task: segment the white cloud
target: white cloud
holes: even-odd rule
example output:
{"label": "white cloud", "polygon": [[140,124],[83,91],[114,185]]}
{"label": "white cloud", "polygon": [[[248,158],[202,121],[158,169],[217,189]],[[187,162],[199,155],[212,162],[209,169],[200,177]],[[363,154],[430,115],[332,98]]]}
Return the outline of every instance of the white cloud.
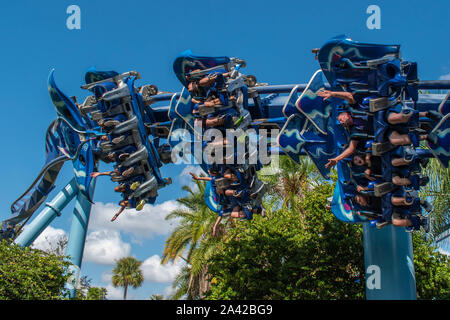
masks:
{"label": "white cloud", "polygon": [[161,283],[172,282],[180,271],[184,264],[183,260],[179,260],[174,263],[168,263],[164,265],[160,264],[161,259],[159,255],[154,255],[144,261],[141,267],[144,277],[145,281],[148,281]]}
{"label": "white cloud", "polygon": [[[105,287],[107,291],[107,293],[106,298],[109,300],[122,300],[123,298],[123,291],[124,289],[120,287],[115,288],[115,287],[110,284],[109,285]],[[127,299],[129,299],[128,292],[127,294]]]}
{"label": "white cloud", "polygon": [[101,281],[103,282],[107,282],[105,283],[111,282],[112,278],[112,272],[110,271],[106,271],[108,272],[103,272],[101,276]]}
{"label": "white cloud", "polygon": [[114,265],[118,259],[125,257],[130,255],[131,245],[122,241],[119,231],[109,230],[92,231],[87,237],[83,259],[85,261],[106,265]]}
{"label": "white cloud", "polygon": [[175,293],[176,289],[171,286],[173,285],[168,285],[170,286],[165,287],[163,291],[163,295],[166,299],[170,297]]}
{"label": "white cloud", "polygon": [[450,80],[450,74],[445,74],[447,75],[443,75],[438,78],[441,80]]}
{"label": "white cloud", "polygon": [[[119,209],[119,206],[113,203],[106,203],[98,202],[92,207],[91,220],[89,226],[90,230],[101,230],[106,229],[127,232],[137,237],[146,238],[153,238],[154,235],[166,235],[170,233],[176,220],[166,221],[165,218],[170,212],[181,207],[176,201],[170,200],[157,205],[145,205],[142,211],[137,211],[134,209],[127,209],[113,222],[109,221]],[[135,243],[138,240],[134,239]]]}
{"label": "white cloud", "polygon": [[47,252],[51,252],[55,250],[56,249],[58,245],[58,241],[64,237],[68,237],[67,236],[65,231],[61,229],[57,229],[50,226],[49,226],[36,238],[31,247],[42,250]]}

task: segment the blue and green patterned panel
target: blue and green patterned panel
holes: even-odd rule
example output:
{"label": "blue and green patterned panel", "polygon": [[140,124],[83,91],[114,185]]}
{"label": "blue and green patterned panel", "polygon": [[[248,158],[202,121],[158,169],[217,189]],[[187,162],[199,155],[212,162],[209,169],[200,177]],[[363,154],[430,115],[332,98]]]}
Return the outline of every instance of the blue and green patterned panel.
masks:
{"label": "blue and green patterned panel", "polygon": [[[221,57],[205,57],[193,55],[190,50],[186,50],[179,55],[175,60],[173,64],[173,68],[176,75],[180,82],[187,88],[188,83],[186,79],[186,74],[194,70],[198,69],[203,70],[215,67],[222,65],[225,65],[230,62],[230,58],[225,56]],[[221,72],[227,72],[224,68]]]}

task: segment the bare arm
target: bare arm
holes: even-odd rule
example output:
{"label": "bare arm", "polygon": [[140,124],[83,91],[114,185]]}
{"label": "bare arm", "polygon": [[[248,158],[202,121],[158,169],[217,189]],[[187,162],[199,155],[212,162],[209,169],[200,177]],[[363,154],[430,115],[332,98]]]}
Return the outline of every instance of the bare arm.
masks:
{"label": "bare arm", "polygon": [[370,190],[369,189],[368,187],[364,187],[359,185],[357,187],[357,192],[366,191]]}
{"label": "bare arm", "polygon": [[356,147],[358,143],[358,141],[356,140],[351,140],[348,147],[338,156],[329,160],[329,162],[324,166],[327,168],[334,166],[341,160],[350,156],[356,151]]}
{"label": "bare arm", "polygon": [[349,103],[352,104],[356,103],[356,102],[351,93],[347,92],[336,91],[322,90],[317,93],[317,95],[324,98],[325,101],[331,97],[333,97],[345,100]]}
{"label": "bare arm", "polygon": [[206,76],[199,81],[199,85],[204,87],[205,86],[211,86],[215,81],[217,77],[217,74],[213,74],[213,75]]}
{"label": "bare arm", "polygon": [[223,217],[219,216],[216,221],[213,227],[213,230],[212,235],[214,236],[216,235],[216,231],[217,227],[219,224],[222,218]]}
{"label": "bare arm", "polygon": [[199,177],[193,173],[191,171],[190,173],[194,180],[209,181],[213,180],[212,179],[211,177]]}
{"label": "bare arm", "polygon": [[111,175],[112,171],[107,171],[109,172],[92,172],[91,175],[92,178],[97,178],[99,176]]}

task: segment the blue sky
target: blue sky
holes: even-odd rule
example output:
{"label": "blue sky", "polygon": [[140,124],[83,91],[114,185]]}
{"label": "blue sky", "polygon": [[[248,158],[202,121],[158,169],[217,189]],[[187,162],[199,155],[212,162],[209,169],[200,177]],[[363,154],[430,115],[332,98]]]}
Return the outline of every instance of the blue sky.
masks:
{"label": "blue sky", "polygon": [[[259,81],[272,84],[305,83],[318,67],[310,49],[320,47],[328,38],[345,33],[356,41],[402,45],[402,57],[419,62],[419,78],[426,80],[450,78],[449,1],[265,1],[181,1],[177,0],[129,1],[1,1],[0,8],[0,37],[2,41],[1,60],[0,101],[4,115],[2,120],[3,148],[0,164],[3,169],[0,187],[0,216],[3,221],[9,214],[9,206],[34,178],[44,162],[44,137],[46,128],[56,115],[48,95],[46,83],[50,69],[55,68],[56,82],[65,93],[83,100],[89,93],[81,89],[85,70],[94,65],[97,69],[122,71],[137,70],[143,75],[138,84],[155,84],[163,91],[179,91],[181,86],[172,71],[172,63],[177,54],[189,48],[198,55],[228,55],[246,59],[247,67],[243,72],[256,75]],[[113,267],[110,259],[127,253],[145,261],[147,280],[142,288],[129,291],[130,298],[145,299],[154,293],[166,293],[171,277],[180,265],[161,268],[156,261],[162,253],[165,238],[171,227],[164,220],[164,214],[175,206],[174,200],[182,196],[181,185],[189,182],[186,167],[170,165],[162,169],[163,175],[173,177],[174,184],[162,190],[154,208],[148,206],[140,216],[133,214],[122,215],[114,226],[109,220],[120,198],[112,191],[113,185],[106,177],[98,181],[95,196],[97,204],[92,214],[82,274],[93,279],[93,284],[110,288],[109,275]],[[366,8],[373,3],[381,8],[381,30],[369,30],[366,26]],[[70,30],[66,28],[67,7],[74,4],[81,8],[81,30]],[[67,208],[62,217],[55,220],[48,235],[67,233],[71,218],[71,208]],[[57,184],[57,190],[70,180],[72,169],[69,163],[64,167]],[[110,289],[110,298],[120,297],[121,292]],[[110,168],[103,164],[102,169]]]}

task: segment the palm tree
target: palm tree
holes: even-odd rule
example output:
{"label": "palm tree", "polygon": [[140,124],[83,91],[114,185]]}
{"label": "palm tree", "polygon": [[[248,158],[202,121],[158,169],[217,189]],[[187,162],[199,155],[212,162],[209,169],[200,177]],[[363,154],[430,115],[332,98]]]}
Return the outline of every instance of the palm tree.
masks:
{"label": "palm tree", "polygon": [[279,156],[279,164],[280,170],[274,174],[269,176],[260,175],[261,180],[267,182],[269,186],[268,191],[268,196],[275,196],[280,199],[282,199],[282,208],[292,208],[297,207],[305,195],[305,192],[310,191],[319,184],[325,182],[319,173],[312,161],[306,156],[301,159],[301,164],[298,164],[287,156]]}
{"label": "palm tree", "polygon": [[421,196],[423,198],[429,197],[433,205],[433,209],[430,214],[431,220],[431,227],[428,235],[432,241],[439,241],[440,236],[444,234],[450,227],[450,168],[445,168],[435,159],[430,159],[429,163],[424,170],[424,175],[430,178],[429,183],[422,189]]}
{"label": "palm tree", "polygon": [[209,289],[209,279],[207,273],[207,262],[210,256],[218,249],[222,242],[220,240],[224,233],[223,225],[215,237],[212,236],[212,229],[217,218],[217,214],[210,210],[205,203],[204,196],[205,186],[205,182],[201,181],[195,181],[197,191],[188,186],[184,186],[181,188],[189,194],[185,197],[176,200],[184,207],[173,211],[165,218],[168,220],[179,219],[178,225],[166,240],[161,262],[163,264],[181,258],[187,263],[173,283],[173,287],[177,289],[175,293],[171,298],[178,299],[186,295],[186,299],[193,299],[202,298],[204,293]]}
{"label": "palm tree", "polygon": [[113,270],[112,283],[114,287],[124,287],[124,300],[126,300],[128,286],[131,286],[136,289],[142,285],[144,278],[142,272],[140,268],[142,262],[133,257],[125,257],[118,260],[116,266]]}

